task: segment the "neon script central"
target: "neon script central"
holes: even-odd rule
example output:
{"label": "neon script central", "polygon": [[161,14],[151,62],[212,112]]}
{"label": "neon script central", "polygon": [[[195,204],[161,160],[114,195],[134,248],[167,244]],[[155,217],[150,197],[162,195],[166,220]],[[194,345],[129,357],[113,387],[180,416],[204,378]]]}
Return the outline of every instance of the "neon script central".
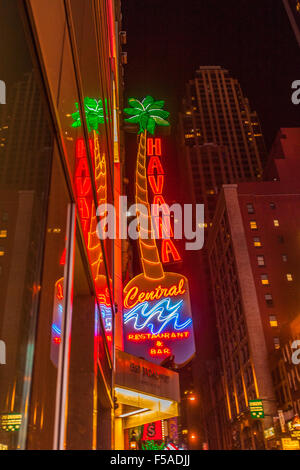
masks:
{"label": "neon script central", "polygon": [[154,300],[158,300],[162,297],[171,297],[180,295],[185,293],[184,284],[184,278],[182,278],[177,285],[172,285],[171,287],[163,288],[160,284],[154,289],[150,291],[146,292],[141,290],[137,286],[133,286],[128,292],[125,297],[124,302],[124,308],[131,308],[135,307],[139,303],[145,301]]}

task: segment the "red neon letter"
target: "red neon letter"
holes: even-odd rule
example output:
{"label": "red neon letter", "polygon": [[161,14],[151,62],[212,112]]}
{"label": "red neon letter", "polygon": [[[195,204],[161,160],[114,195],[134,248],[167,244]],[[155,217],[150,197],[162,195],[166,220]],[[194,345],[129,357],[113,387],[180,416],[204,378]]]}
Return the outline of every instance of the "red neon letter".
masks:
{"label": "red neon letter", "polygon": [[165,263],[169,263],[170,261],[170,254],[172,257],[174,262],[182,260],[172,240],[168,239],[163,239],[162,242],[162,262]]}
{"label": "red neon letter", "polygon": [[88,168],[87,159],[85,158],[81,158],[78,163],[78,164],[76,168],[75,176],[80,177],[89,177],[89,172]]}
{"label": "red neon letter", "polygon": [[81,197],[85,197],[88,196],[91,190],[91,181],[89,177],[83,177],[85,178],[80,177],[76,177],[75,180],[77,196]]}
{"label": "red neon letter", "polygon": [[155,138],[155,144],[153,138],[148,138],[147,141],[147,154],[148,156],[152,156],[154,153],[154,149],[155,151],[155,155],[160,156],[161,156],[161,138]]}
{"label": "red neon letter", "polygon": [[156,216],[157,217],[153,217],[153,222],[155,230],[155,237],[159,239],[163,238],[167,239],[174,236],[173,231],[171,224],[170,217],[166,220]]}
{"label": "red neon letter", "polygon": [[78,198],[78,210],[80,214],[80,218],[83,219],[89,219],[90,214],[86,199],[84,198]]}
{"label": "red neon letter", "polygon": [[170,211],[169,208],[166,203],[163,196],[161,195],[155,195],[153,199],[153,216],[158,216],[159,214],[159,207],[157,206],[162,206],[162,213],[165,215],[170,215]]}
{"label": "red neon letter", "polygon": [[164,184],[164,175],[160,175],[157,175],[157,179],[154,175],[149,175],[148,177],[149,183],[153,193],[156,194],[162,194],[162,192]]}
{"label": "red neon letter", "polygon": [[154,170],[156,170],[158,175],[163,175],[164,173],[163,168],[160,161],[159,157],[155,156],[152,156],[150,159],[148,166],[147,174],[149,175],[153,175],[154,174]]}

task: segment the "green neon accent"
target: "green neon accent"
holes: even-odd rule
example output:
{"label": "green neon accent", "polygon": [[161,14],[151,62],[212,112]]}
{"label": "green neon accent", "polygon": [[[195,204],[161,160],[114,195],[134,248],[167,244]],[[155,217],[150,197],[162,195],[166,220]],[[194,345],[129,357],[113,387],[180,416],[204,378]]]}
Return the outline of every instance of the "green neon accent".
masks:
{"label": "green neon accent", "polygon": [[[87,125],[88,131],[95,130],[97,133],[99,124],[104,124],[104,118],[103,103],[101,99],[97,100],[92,98],[86,97],[84,100],[84,106]],[[75,106],[77,111],[70,115],[74,121],[71,126],[75,128],[82,125],[80,116],[78,103],[76,101]],[[107,110],[107,102],[106,104],[106,112]]]}
{"label": "green neon accent", "polygon": [[149,441],[145,441],[145,443],[141,442],[142,450],[163,450],[165,446],[165,444],[164,442],[160,444],[157,443],[153,440]]}
{"label": "green neon accent", "polygon": [[167,120],[170,114],[170,113],[162,109],[165,103],[163,100],[155,101],[154,98],[148,95],[141,101],[134,98],[129,98],[128,101],[130,108],[125,108],[123,112],[129,115],[132,116],[123,120],[126,122],[135,124],[139,124],[139,134],[147,130],[150,134],[154,134],[155,129],[156,125],[165,126],[169,126],[170,124]]}

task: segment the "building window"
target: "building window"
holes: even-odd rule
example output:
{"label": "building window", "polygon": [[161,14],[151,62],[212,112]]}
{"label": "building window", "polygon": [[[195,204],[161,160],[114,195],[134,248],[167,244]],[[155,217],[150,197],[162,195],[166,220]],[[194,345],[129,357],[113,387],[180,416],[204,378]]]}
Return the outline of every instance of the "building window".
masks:
{"label": "building window", "polygon": [[5,253],[4,248],[3,246],[0,246],[0,256],[4,256]]}
{"label": "building window", "polygon": [[273,338],[274,344],[275,349],[280,349],[280,341],[278,337],[275,337]]}
{"label": "building window", "polygon": [[277,209],[276,208],[276,204],[272,202],[270,204],[270,208],[273,210]]}
{"label": "building window", "polygon": [[279,235],[278,238],[278,242],[281,244],[285,243],[284,242],[284,237],[281,235]]}
{"label": "building window", "polygon": [[271,327],[277,327],[278,325],[277,319],[275,315],[270,315],[269,318],[269,322]]}
{"label": "building window", "polygon": [[269,285],[268,275],[266,274],[261,274],[261,283],[264,285]]}
{"label": "building window", "polygon": [[6,238],[7,236],[7,230],[0,230],[0,238]]}
{"label": "building window", "polygon": [[269,306],[273,306],[273,298],[271,294],[265,294],[265,300],[267,305]]}
{"label": "building window", "polygon": [[288,260],[287,255],[283,254],[282,257],[283,262],[287,262]]}
{"label": "building window", "polygon": [[255,247],[261,247],[262,245],[259,237],[254,237],[253,239],[253,243]]}
{"label": "building window", "polygon": [[279,227],[279,220],[278,219],[274,219],[273,222],[273,223],[275,227]]}
{"label": "building window", "polygon": [[8,222],[8,213],[7,212],[3,212],[2,217],[2,221],[6,222],[7,220]]}
{"label": "building window", "polygon": [[250,203],[248,203],[247,206],[247,210],[249,214],[253,214],[254,212],[254,208],[252,204]]}
{"label": "building window", "polygon": [[293,277],[292,274],[288,273],[287,275],[286,273],[286,277],[288,281],[293,281]]}
{"label": "building window", "polygon": [[257,230],[257,225],[256,221],[252,220],[251,222],[250,220],[250,226],[251,230]]}
{"label": "building window", "polygon": [[264,257],[263,255],[258,255],[257,258],[257,262],[258,266],[265,266],[265,262]]}

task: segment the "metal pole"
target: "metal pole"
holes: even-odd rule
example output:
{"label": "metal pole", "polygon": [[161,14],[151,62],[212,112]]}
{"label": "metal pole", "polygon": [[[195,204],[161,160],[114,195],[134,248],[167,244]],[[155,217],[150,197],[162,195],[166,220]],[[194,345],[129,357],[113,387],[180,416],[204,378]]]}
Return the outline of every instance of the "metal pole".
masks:
{"label": "metal pole", "polygon": [[61,330],[61,338],[57,376],[55,414],[53,450],[65,450],[66,415],[67,396],[68,386],[69,356],[70,339],[72,319],[72,296],[73,280],[74,260],[75,238],[76,208],[74,203],[70,203],[68,207],[66,237],[66,261],[64,271],[64,294],[63,314]]}

